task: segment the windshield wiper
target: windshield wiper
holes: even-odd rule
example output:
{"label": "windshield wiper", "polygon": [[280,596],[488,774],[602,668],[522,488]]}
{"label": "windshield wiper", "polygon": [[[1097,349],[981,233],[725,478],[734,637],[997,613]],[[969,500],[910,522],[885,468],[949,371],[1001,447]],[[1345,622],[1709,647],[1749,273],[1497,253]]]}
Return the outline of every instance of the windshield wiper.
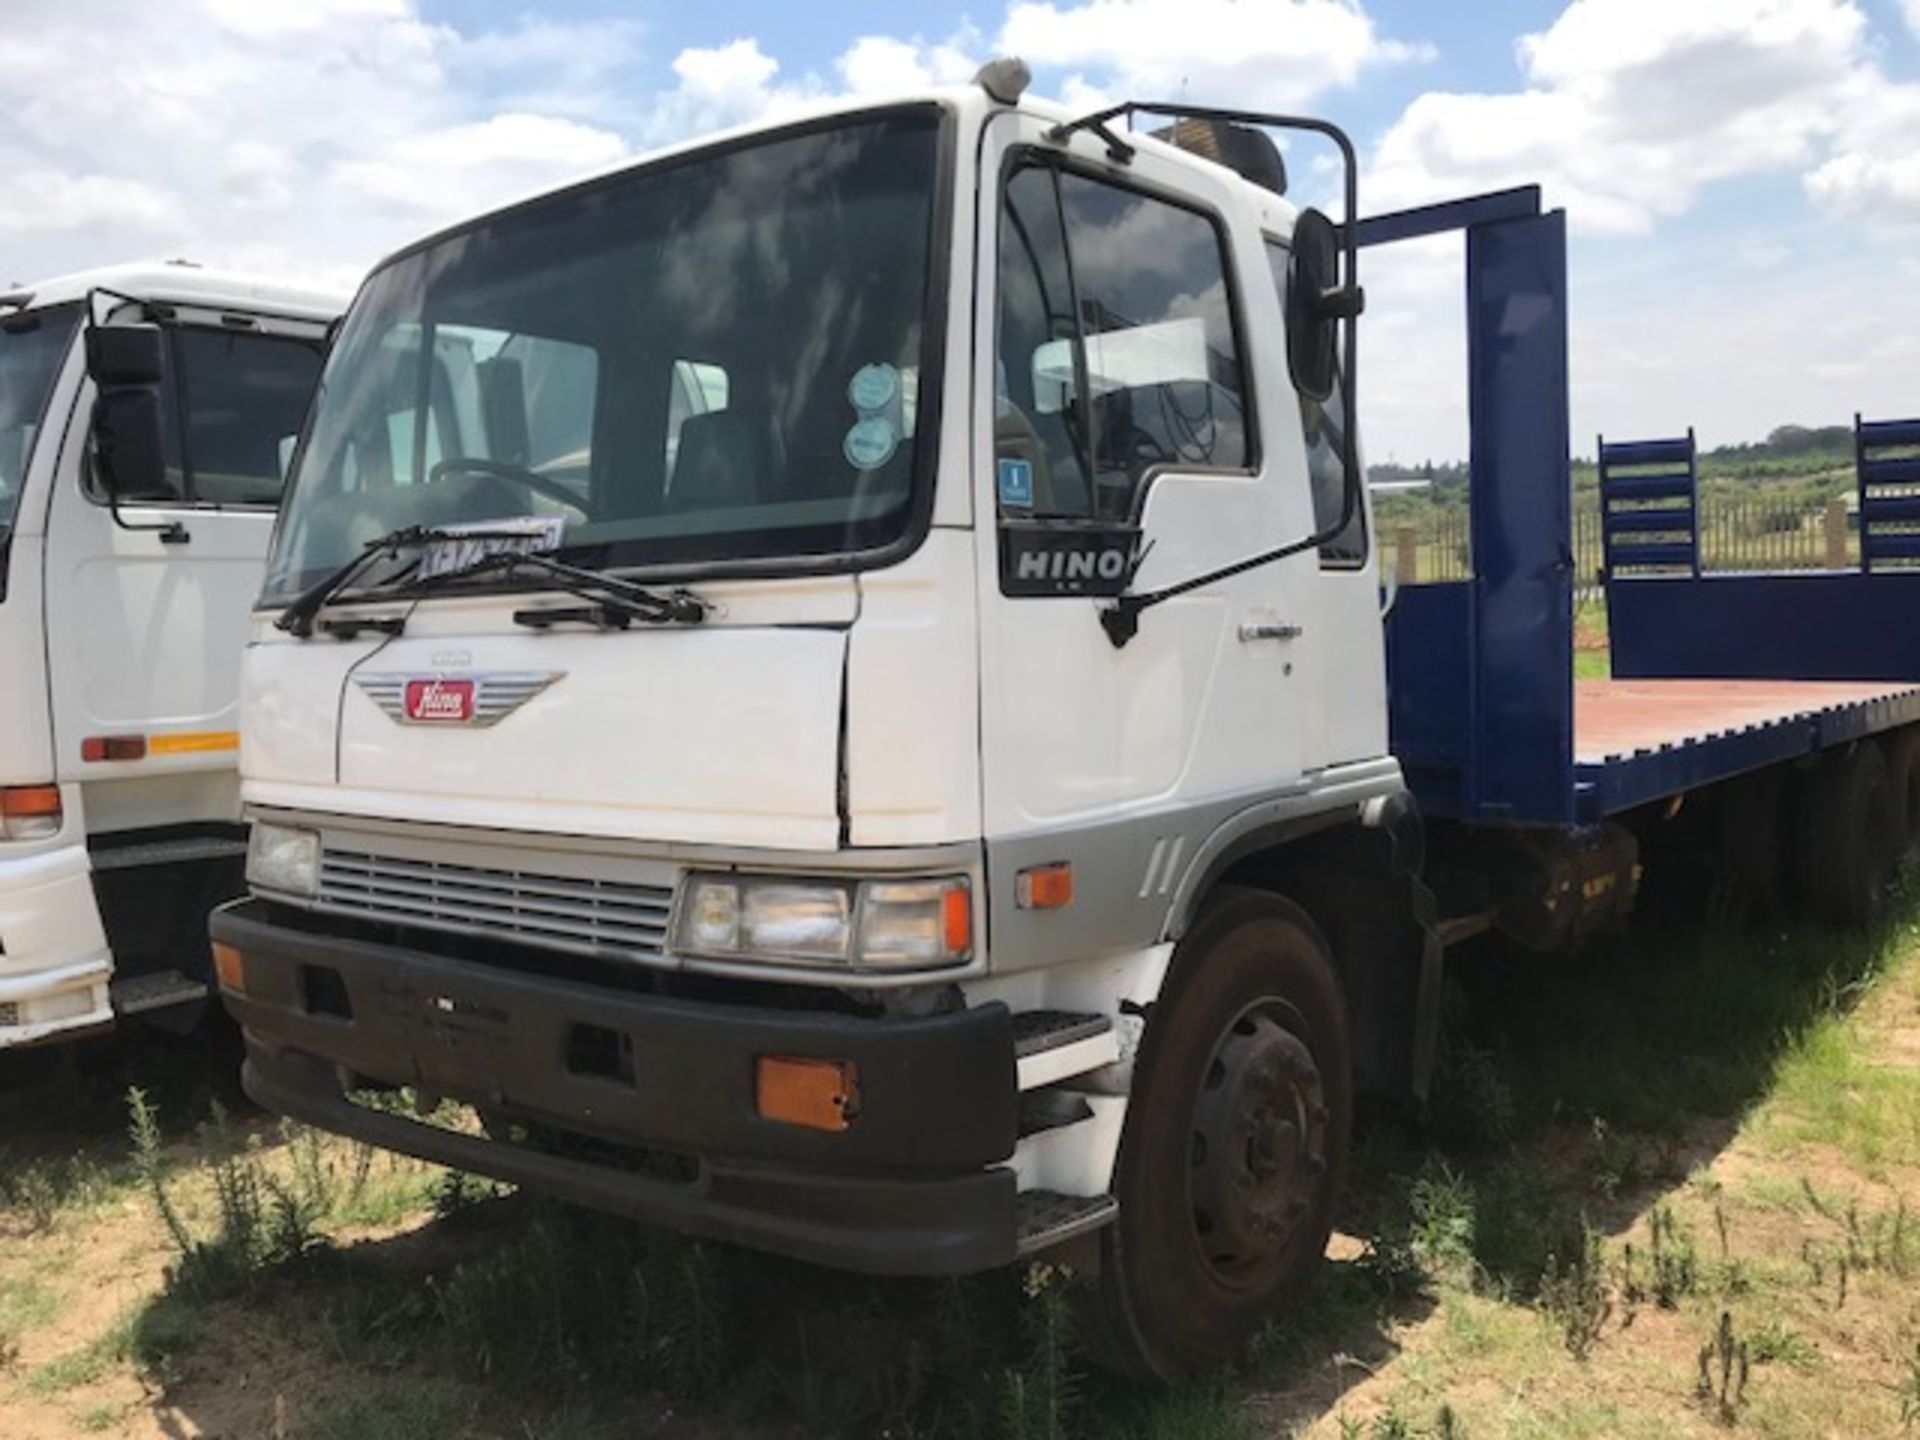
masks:
{"label": "windshield wiper", "polygon": [[[381,583],[383,591],[405,586],[405,595],[446,583],[493,573],[507,575],[522,569],[564,582],[557,587],[596,603],[603,614],[653,624],[699,624],[709,616],[712,606],[684,588],[662,593],[600,572],[562,562],[537,552],[498,551],[480,556],[470,565],[425,576],[416,576],[417,564]],[[369,543],[358,554],[294,599],[275,620],[276,627],[300,638],[310,638],[319,612],[380,559],[438,542],[526,538],[523,531],[442,530],[423,526],[404,527]],[[382,629],[397,635],[399,624],[391,621],[351,627]],[[582,618],[571,613],[551,618]]]}
{"label": "windshield wiper", "polygon": [[[419,525],[403,527],[366,544],[362,551],[296,597],[282,611],[274,622],[277,628],[304,640],[312,635],[319,612],[381,558],[397,558],[402,550],[420,548],[437,541],[456,542],[493,539],[524,540],[527,532],[516,530],[463,530],[455,532]],[[404,571],[385,583],[397,583],[412,572]]]}
{"label": "windshield wiper", "polygon": [[662,592],[597,571],[563,562],[543,553],[507,551],[482,556],[466,567],[418,579],[410,590],[491,573],[507,576],[524,571],[556,581],[555,587],[593,603],[594,610],[517,610],[514,620],[539,628],[556,621],[585,619],[622,628],[634,619],[648,624],[698,624],[706,621],[714,607],[685,588]]}

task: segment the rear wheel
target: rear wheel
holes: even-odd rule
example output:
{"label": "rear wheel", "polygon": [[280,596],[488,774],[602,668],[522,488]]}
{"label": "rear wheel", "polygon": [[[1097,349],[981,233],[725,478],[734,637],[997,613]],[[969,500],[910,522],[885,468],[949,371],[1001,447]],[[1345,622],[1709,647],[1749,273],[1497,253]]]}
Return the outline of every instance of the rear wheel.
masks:
{"label": "rear wheel", "polygon": [[1780,767],[1769,767],[1721,785],[1712,814],[1712,845],[1715,888],[1719,897],[1739,912],[1766,915],[1783,910],[1791,872],[1787,821],[1789,791]]}
{"label": "rear wheel", "polygon": [[1888,787],[1894,811],[1895,843],[1902,856],[1920,846],[1920,726],[1909,725],[1892,732],[1883,739],[1888,777]]}
{"label": "rear wheel", "polygon": [[1796,870],[1800,896],[1818,919],[1843,928],[1866,928],[1880,915],[1900,849],[1886,762],[1879,745],[1866,741],[1830,755],[1804,777],[1796,850]]}
{"label": "rear wheel", "polygon": [[1352,1108],[1351,1058],[1344,997],[1328,949],[1307,914],[1291,903],[1258,891],[1223,891],[1180,947],[1167,987],[1155,1005],[1139,1054],[1115,1183],[1120,1215],[1105,1234],[1101,1280],[1088,1297],[1090,1341],[1103,1363],[1126,1374],[1176,1382],[1230,1359],[1256,1325],[1301,1295],[1325,1249],[1348,1156]]}

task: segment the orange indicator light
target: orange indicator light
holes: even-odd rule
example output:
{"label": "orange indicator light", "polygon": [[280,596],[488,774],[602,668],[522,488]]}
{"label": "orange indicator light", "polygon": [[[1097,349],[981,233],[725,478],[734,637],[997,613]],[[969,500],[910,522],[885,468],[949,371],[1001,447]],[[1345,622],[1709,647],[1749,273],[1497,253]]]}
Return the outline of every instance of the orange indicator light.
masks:
{"label": "orange indicator light", "polygon": [[1016,903],[1020,908],[1039,910],[1064,908],[1072,903],[1074,896],[1074,883],[1071,862],[1057,862],[1021,871],[1016,876]]}

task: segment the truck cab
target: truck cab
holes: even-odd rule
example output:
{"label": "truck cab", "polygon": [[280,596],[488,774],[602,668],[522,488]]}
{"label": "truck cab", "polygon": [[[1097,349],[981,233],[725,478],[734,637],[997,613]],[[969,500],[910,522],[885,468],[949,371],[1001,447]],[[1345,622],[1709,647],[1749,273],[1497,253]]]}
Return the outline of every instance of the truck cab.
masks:
{"label": "truck cab", "polygon": [[[378,266],[345,319],[279,523],[244,659],[241,718],[251,897],[217,913],[212,936],[226,1002],[248,1037],[247,1088],[263,1104],[323,1126],[679,1229],[872,1272],[957,1274],[1072,1245],[1106,1275],[1100,1306],[1116,1363],[1166,1376],[1207,1364],[1304,1279],[1325,1243],[1357,1083],[1404,1095],[1421,1087],[1420,992],[1434,979],[1403,777],[1388,749],[1379,573],[1351,438],[1353,271],[1336,226],[1284,197],[1277,150],[1231,166],[1258,135],[1228,123],[1121,136],[1021,94],[1001,80],[731,132],[454,227]],[[476,1107],[484,1137],[360,1102],[395,1085]]]}
{"label": "truck cab", "polygon": [[[239,660],[287,462],[319,373],[325,328],[345,299],[177,263],[121,267],[61,277],[0,296],[0,671],[8,678],[0,691],[0,1049],[91,1032],[120,1014],[174,1012],[209,993],[200,929],[212,904],[242,889],[237,760]],[[119,379],[98,375],[101,336],[139,349],[152,399],[154,467],[142,486],[120,493],[109,488],[100,460],[105,411],[96,400]]]}

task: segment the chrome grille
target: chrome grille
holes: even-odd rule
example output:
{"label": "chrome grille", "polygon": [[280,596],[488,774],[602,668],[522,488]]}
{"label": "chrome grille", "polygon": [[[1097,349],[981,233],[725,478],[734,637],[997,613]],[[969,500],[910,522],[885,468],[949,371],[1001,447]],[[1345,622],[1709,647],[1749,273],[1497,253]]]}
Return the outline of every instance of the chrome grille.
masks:
{"label": "chrome grille", "polygon": [[601,879],[556,876],[328,848],[322,854],[318,903],[330,909],[393,922],[488,935],[508,935],[571,949],[618,952],[647,960],[663,956],[673,891],[667,887]]}

